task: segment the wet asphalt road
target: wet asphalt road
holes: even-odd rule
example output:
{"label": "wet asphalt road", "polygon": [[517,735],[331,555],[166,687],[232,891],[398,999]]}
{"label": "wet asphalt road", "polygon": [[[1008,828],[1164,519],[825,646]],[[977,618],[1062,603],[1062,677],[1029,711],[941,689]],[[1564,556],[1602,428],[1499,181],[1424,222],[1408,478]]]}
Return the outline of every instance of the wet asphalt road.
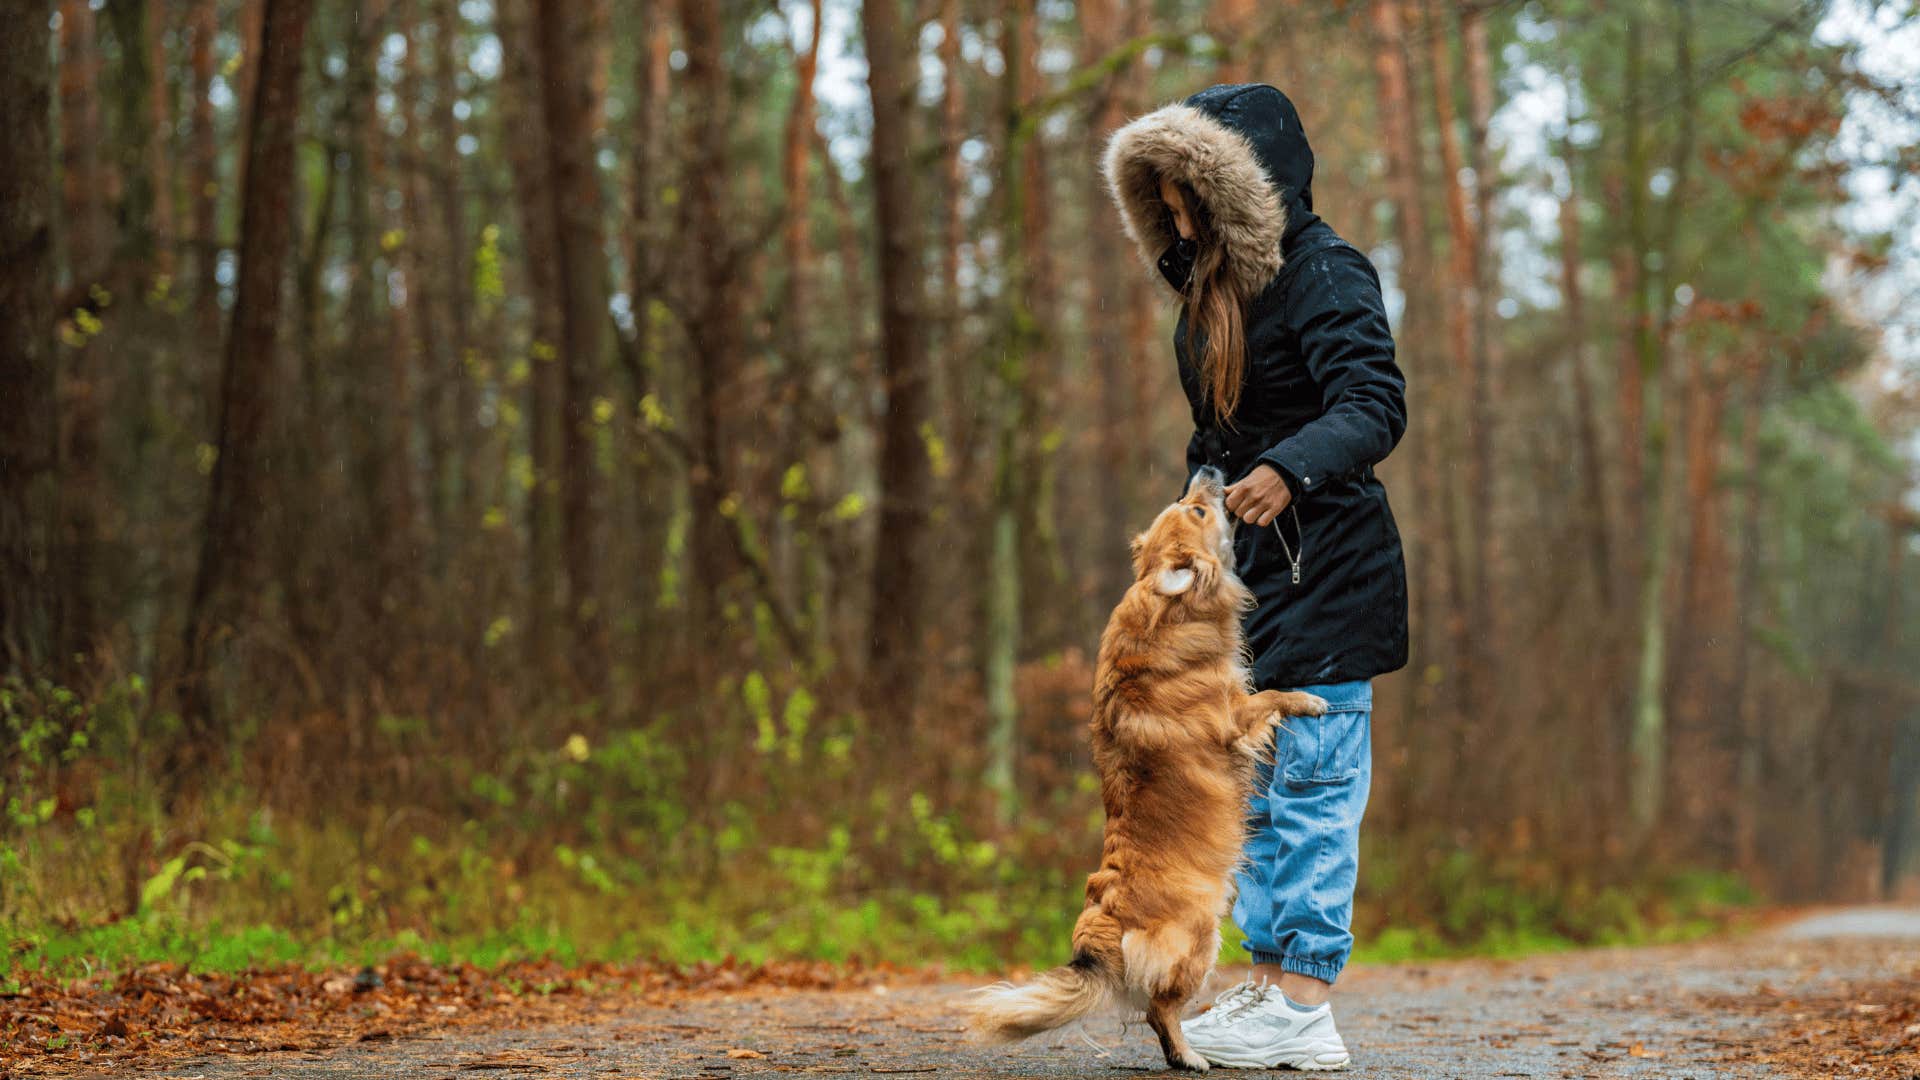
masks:
{"label": "wet asphalt road", "polygon": [[[1510,961],[1470,961],[1351,968],[1335,998],[1336,1016],[1356,1059],[1344,1076],[1378,1078],[1742,1077],[1775,1075],[1744,1052],[1784,1037],[1779,1015],[1729,1009],[1715,998],[1760,990],[1809,991],[1863,980],[1920,979],[1920,909],[1868,908],[1825,913],[1737,939],[1685,946],[1591,951]],[[388,1077],[747,1078],[787,1072],[862,1076],[930,1074],[972,1078],[1116,1076],[1164,1068],[1145,1024],[1103,1020],[1010,1049],[976,1046],[963,1036],[953,1007],[966,984],[897,986],[840,992],[767,991],[702,997],[659,1006],[636,1005],[582,1026],[452,1032],[348,1047],[325,1054],[271,1054],[171,1063],[147,1076],[227,1078],[272,1076],[319,1080]],[[1222,971],[1214,980],[1222,988],[1240,973]]]}

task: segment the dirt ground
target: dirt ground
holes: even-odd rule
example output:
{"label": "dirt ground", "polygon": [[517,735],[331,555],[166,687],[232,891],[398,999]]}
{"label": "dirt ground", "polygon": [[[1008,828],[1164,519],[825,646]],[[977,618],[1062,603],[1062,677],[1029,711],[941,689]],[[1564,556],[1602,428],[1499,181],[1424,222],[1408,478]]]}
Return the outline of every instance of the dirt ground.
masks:
{"label": "dirt ground", "polygon": [[[1481,960],[1353,968],[1336,995],[1336,1016],[1355,1058],[1347,1075],[1386,1078],[1804,1076],[1920,1080],[1920,909],[1858,908],[1815,914],[1739,938],[1685,946],[1588,951],[1510,961]],[[980,1078],[1098,1076],[1160,1070],[1164,1065],[1144,1024],[1104,1019],[1011,1049],[974,1045],[962,1033],[954,1005],[971,984],[877,974],[855,987],[824,990],[756,986],[600,996],[578,1009],[495,1009],[484,1023],[454,1028],[361,1029],[352,1042],[241,1040],[206,1045],[198,1055],[117,1059],[109,1074],[186,1078],[289,1077],[310,1080],[379,1077],[458,1077],[487,1073],[556,1077],[746,1078],[781,1073],[827,1073],[859,1076],[931,1073]],[[62,1075],[104,1075],[69,1057],[59,1064]],[[1223,970],[1214,981],[1223,988],[1240,974]]]}

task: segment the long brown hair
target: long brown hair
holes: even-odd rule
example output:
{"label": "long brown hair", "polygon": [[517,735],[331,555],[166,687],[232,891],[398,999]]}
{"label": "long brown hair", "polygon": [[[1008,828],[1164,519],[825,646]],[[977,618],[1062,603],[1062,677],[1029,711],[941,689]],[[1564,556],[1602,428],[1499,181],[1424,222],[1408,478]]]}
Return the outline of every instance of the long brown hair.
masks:
{"label": "long brown hair", "polygon": [[1247,298],[1240,296],[1228,271],[1226,251],[1215,232],[1210,212],[1190,186],[1179,184],[1194,224],[1197,253],[1185,296],[1188,316],[1187,344],[1191,356],[1196,339],[1203,344],[1195,360],[1217,416],[1224,422],[1230,422],[1239,404],[1246,367],[1246,353],[1243,308]]}

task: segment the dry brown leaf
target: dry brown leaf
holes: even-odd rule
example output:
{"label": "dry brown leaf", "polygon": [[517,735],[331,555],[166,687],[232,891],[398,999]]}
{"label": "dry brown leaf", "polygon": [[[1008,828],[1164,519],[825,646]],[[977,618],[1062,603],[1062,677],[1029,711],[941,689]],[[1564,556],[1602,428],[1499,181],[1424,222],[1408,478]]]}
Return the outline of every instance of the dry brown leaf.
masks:
{"label": "dry brown leaf", "polygon": [[744,1048],[736,1048],[727,1050],[727,1057],[731,1059],[762,1059],[766,1057],[766,1053]]}

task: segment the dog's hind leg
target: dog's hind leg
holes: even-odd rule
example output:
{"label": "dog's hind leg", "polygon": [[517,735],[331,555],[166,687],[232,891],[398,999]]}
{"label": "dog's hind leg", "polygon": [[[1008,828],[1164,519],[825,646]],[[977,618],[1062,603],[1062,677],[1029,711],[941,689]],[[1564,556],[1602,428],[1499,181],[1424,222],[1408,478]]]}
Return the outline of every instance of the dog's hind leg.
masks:
{"label": "dog's hind leg", "polygon": [[1147,1021],[1158,1037],[1168,1064],[1171,1068],[1204,1072],[1210,1068],[1209,1062],[1190,1047],[1180,1023],[1179,1012],[1186,999],[1186,994],[1159,994],[1151,1000],[1147,1013]]}

